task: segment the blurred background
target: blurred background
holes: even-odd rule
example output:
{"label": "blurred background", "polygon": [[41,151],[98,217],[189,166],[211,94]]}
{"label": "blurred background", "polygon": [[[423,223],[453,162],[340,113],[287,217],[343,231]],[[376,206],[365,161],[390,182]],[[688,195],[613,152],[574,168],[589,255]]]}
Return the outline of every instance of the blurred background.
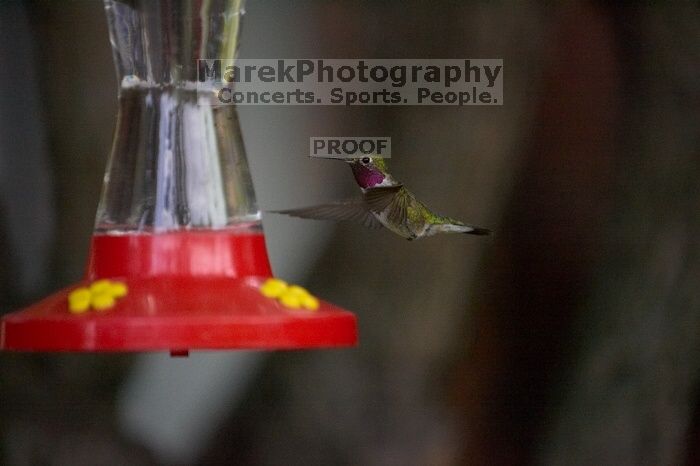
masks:
{"label": "blurred background", "polygon": [[[560,2],[478,2],[250,0],[244,21],[241,54],[245,58],[504,58],[504,106],[494,107],[242,107],[240,117],[259,204],[265,211],[345,198],[357,190],[343,164],[307,158],[309,136],[354,135],[391,136],[393,145],[392,172],[435,210],[495,230],[493,238],[446,236],[408,243],[384,231],[265,215],[266,240],[275,274],[307,286],[320,296],[358,313],[361,339],[359,348],[333,351],[192,353],[189,358],[170,359],[166,354],[97,356],[0,353],[0,465],[700,465],[700,12],[696,2],[644,2],[640,7],[579,0]],[[81,278],[116,115],[116,82],[101,1],[1,1],[0,13],[0,314],[12,311]]]}

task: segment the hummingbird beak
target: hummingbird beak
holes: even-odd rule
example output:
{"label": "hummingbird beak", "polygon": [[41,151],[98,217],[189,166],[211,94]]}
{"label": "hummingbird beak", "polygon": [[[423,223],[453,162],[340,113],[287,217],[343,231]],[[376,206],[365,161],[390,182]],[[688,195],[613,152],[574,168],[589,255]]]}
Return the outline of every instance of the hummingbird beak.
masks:
{"label": "hummingbird beak", "polygon": [[318,158],[332,160],[344,161],[344,162],[352,164],[352,163],[356,160],[352,159],[337,157],[332,157],[314,156],[309,156],[309,158]]}

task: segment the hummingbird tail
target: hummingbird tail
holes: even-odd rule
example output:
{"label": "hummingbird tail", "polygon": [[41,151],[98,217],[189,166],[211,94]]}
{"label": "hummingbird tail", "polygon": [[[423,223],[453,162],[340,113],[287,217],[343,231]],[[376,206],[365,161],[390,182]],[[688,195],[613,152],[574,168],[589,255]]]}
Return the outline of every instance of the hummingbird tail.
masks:
{"label": "hummingbird tail", "polygon": [[435,232],[455,233],[459,233],[483,236],[491,234],[491,230],[484,228],[474,226],[466,225],[460,222],[461,223],[446,223],[440,224],[434,227]]}
{"label": "hummingbird tail", "polygon": [[491,234],[491,230],[485,228],[475,227],[465,227],[466,229],[462,232],[465,234],[469,234],[482,236],[489,235]]}

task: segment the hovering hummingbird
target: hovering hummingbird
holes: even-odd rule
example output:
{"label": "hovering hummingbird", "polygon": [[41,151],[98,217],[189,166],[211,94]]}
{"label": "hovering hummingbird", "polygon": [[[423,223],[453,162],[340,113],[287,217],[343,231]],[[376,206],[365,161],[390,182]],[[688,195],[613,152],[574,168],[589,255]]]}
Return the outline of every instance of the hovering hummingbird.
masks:
{"label": "hovering hummingbird", "polygon": [[461,233],[479,235],[489,235],[491,230],[467,225],[457,220],[435,214],[430,210],[388,172],[385,159],[376,157],[364,156],[360,158],[344,159],[350,165],[355,179],[363,194],[361,198],[297,209],[283,210],[271,212],[303,218],[340,221],[353,221],[369,228],[379,228],[384,227],[409,240],[413,240],[440,233]]}

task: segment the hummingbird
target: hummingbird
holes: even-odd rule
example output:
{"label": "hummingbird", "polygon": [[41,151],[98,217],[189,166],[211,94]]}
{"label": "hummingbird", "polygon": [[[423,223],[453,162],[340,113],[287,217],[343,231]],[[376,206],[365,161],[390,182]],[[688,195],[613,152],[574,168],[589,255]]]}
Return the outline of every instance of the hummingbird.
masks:
{"label": "hummingbird", "polygon": [[283,210],[271,212],[309,219],[343,221],[353,221],[371,229],[385,228],[408,240],[414,240],[441,233],[460,233],[476,235],[489,235],[491,230],[465,224],[458,220],[436,214],[420,201],[401,183],[390,174],[384,158],[364,156],[358,158],[344,159],[350,166],[355,179],[362,192],[362,196],[355,199],[297,209]]}

